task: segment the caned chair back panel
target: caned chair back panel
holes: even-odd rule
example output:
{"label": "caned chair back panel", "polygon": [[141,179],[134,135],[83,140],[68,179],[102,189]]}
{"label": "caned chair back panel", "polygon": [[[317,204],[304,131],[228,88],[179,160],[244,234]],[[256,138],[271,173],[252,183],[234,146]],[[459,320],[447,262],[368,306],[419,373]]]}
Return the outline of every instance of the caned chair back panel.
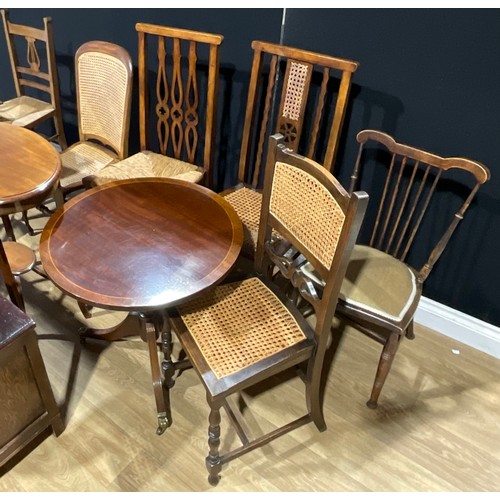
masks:
{"label": "caned chair back panel", "polygon": [[112,148],[121,160],[127,156],[127,147],[130,117],[129,111],[132,88],[132,64],[130,56],[124,48],[111,43],[100,41],[92,41],[83,44],[76,53],[75,58],[80,141],[95,139]]}
{"label": "caned chair back panel", "polygon": [[[254,53],[244,127],[238,176],[239,182],[250,184],[256,189],[261,182],[262,172],[265,155],[266,138],[273,133],[282,134],[288,148],[316,160],[329,170],[333,169],[350,89],[352,76],[357,69],[359,63],[351,61],[275,44],[258,41],[253,41],[252,46]],[[277,113],[273,113],[277,106]]]}
{"label": "caned chair back panel", "polygon": [[[271,153],[268,157],[256,259],[256,269],[262,273],[266,273],[266,266],[277,266],[305,300],[309,301],[315,309],[320,329],[329,325],[333,316],[340,287],[367,205],[368,197],[366,193],[356,192],[349,195],[333,175],[321,165],[288,149],[283,136],[277,134],[270,139]],[[314,282],[301,272],[301,266],[311,261],[326,284],[319,290]]]}
{"label": "caned chair back panel", "polygon": [[7,10],[1,9],[3,23],[16,91],[18,97],[29,94],[29,89],[44,92],[46,100],[49,100],[54,107],[59,107],[58,98],[59,93],[52,30],[52,21],[50,17],[43,18],[44,28],[40,29],[12,23],[9,19]]}
{"label": "caned chair back panel", "polygon": [[[434,194],[442,188],[446,189],[444,183],[453,178],[458,179],[464,177],[459,171],[466,172],[473,182],[467,188],[465,199],[458,208],[444,232],[438,236],[427,259],[423,265],[419,266],[418,277],[419,282],[423,283],[441,254],[458,224],[464,215],[481,184],[485,183],[490,177],[489,170],[478,162],[463,158],[444,158],[416,148],[398,143],[388,134],[373,130],[362,130],[356,137],[360,145],[356,164],[351,179],[350,192],[356,188],[362,169],[366,171],[363,160],[368,153],[366,145],[369,141],[373,141],[384,150],[372,160],[375,164],[382,163],[385,168],[385,174],[381,177],[379,172],[371,171],[373,179],[379,179],[378,186],[377,206],[372,208],[372,213],[376,214],[370,229],[369,245],[391,255],[405,263],[408,259],[413,245],[420,230],[431,213],[428,209]],[[364,171],[363,176],[371,173]]]}
{"label": "caned chair back panel", "polygon": [[[205,168],[207,175],[207,183],[211,185],[211,171],[213,166],[218,88],[219,52],[223,37],[219,35],[147,24],[139,22],[136,26],[139,39],[139,94],[140,136],[141,150],[151,149],[151,133],[153,131],[159,153]],[[149,115],[154,108],[155,121],[150,122]],[[154,82],[149,82],[149,77],[154,78]]]}

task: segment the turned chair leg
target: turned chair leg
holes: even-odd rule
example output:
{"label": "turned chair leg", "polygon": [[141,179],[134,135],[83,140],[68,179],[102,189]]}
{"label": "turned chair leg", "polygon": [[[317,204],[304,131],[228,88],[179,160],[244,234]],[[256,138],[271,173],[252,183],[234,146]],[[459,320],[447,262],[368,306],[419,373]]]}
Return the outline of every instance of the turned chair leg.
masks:
{"label": "turned chair leg", "polygon": [[11,221],[9,215],[3,215],[1,216],[2,220],[2,224],[3,223],[6,234],[10,240],[15,242],[16,240],[13,229]]}
{"label": "turned chair leg", "polygon": [[409,324],[406,330],[406,334],[405,335],[407,339],[412,340],[415,338],[414,329],[414,321],[412,320]]}
{"label": "turned chair leg", "polygon": [[220,435],[220,424],[221,420],[220,411],[220,406],[212,406],[212,403],[209,418],[208,441],[209,449],[209,453],[206,459],[206,465],[208,473],[208,481],[210,485],[215,486],[220,482],[220,472],[222,468],[221,460],[219,455]]}
{"label": "turned chair leg", "polygon": [[27,212],[28,211],[24,210],[22,212],[22,220],[26,226],[28,230],[28,232],[30,236],[34,236],[35,235],[35,231],[34,230],[30,224]]}
{"label": "turned chair leg", "polygon": [[383,348],[382,353],[380,358],[374,383],[369,401],[366,403],[369,408],[374,409],[378,407],[378,399],[393,362],[396,353],[399,345],[400,335],[394,332],[389,335],[389,336]]}

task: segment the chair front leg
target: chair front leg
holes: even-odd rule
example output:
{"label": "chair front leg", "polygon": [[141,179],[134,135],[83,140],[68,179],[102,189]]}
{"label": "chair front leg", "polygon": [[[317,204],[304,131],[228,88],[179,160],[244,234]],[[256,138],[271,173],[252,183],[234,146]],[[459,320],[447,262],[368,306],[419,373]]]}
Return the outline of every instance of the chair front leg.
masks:
{"label": "chair front leg", "polygon": [[208,481],[212,486],[216,486],[220,480],[220,472],[222,468],[221,460],[219,455],[220,437],[220,423],[221,419],[220,412],[220,404],[217,406],[209,401],[211,409],[209,417],[208,442],[209,448],[209,454],[206,458],[206,466],[209,474],[208,477]]}
{"label": "chair front leg", "polygon": [[392,331],[383,347],[382,353],[380,358],[374,383],[369,401],[366,403],[369,408],[374,409],[378,407],[378,399],[386,379],[391,367],[398,348],[401,337],[398,333]]}

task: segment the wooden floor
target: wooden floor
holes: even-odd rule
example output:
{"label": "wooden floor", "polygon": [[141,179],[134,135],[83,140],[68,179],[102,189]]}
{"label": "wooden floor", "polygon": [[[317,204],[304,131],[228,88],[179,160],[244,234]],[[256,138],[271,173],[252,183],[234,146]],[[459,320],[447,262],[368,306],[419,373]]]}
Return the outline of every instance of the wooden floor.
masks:
{"label": "wooden floor", "polygon": [[[219,487],[210,487],[206,479],[207,431],[208,409],[202,388],[193,371],[186,371],[178,380],[171,394],[174,423],[162,436],[155,435],[156,421],[146,346],[139,338],[116,342],[88,341],[84,346],[79,343],[78,331],[85,323],[73,300],[63,296],[51,284],[34,273],[28,273],[24,288],[28,312],[36,320],[41,349],[55,394],[66,423],[66,430],[58,438],[46,433],[35,446],[0,470],[0,491],[316,491],[500,491],[500,361],[417,325],[415,341],[403,341],[376,411],[365,407],[380,350],[380,346],[354,330],[344,329],[342,339],[331,364],[325,399],[325,413],[328,429],[321,434],[309,424],[224,466]],[[266,431],[274,425],[305,413],[302,384],[294,379],[282,379],[265,391],[260,388],[243,395],[247,406],[245,413],[253,429]],[[221,447],[225,449],[238,442],[223,415]],[[97,310],[93,322],[110,323],[117,320],[114,314]],[[35,245],[37,237],[23,236],[22,241]]]}

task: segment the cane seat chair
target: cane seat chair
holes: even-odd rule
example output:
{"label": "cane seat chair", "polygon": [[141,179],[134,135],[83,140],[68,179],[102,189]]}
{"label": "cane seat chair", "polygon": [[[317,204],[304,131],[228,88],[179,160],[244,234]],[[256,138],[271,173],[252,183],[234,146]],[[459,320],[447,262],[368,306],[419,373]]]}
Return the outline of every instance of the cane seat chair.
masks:
{"label": "cane seat chair", "polygon": [[[289,150],[279,140],[283,136],[275,135],[270,140],[254,275],[242,281],[223,284],[170,313],[171,324],[187,356],[204,385],[210,409],[209,424],[209,452],[206,462],[210,484],[217,485],[222,465],[302,425],[313,422],[321,432],[326,429],[320,394],[320,382],[324,357],[341,283],[364,213],[368,197],[365,193],[354,193],[350,196],[324,167]],[[303,373],[307,414],[254,440],[250,440],[228,397],[299,364],[306,367]],[[313,307],[316,314],[316,324],[314,329],[294,305],[293,293],[288,298],[270,277],[275,266],[280,269],[283,277]],[[224,406],[244,445],[223,455],[219,454],[220,428],[220,409]],[[318,294],[313,282],[302,274],[300,267],[308,258],[316,264],[325,283],[324,289]],[[284,239],[277,239],[272,236],[273,229],[278,229]],[[165,386],[172,386],[167,377]]]}
{"label": "cane seat chair", "polygon": [[284,135],[287,147],[319,162],[328,170],[332,171],[337,153],[350,90],[352,77],[358,66],[357,62],[275,44],[253,40],[252,47],[254,52],[241,146],[237,185],[221,193],[235,209],[242,220],[244,231],[243,253],[251,259],[255,253],[262,196],[259,188],[262,184],[265,155],[265,138],[274,132]]}
{"label": "cane seat chair", "polygon": [[[398,143],[386,133],[373,130],[363,130],[356,135],[360,148],[351,180],[350,193],[356,188],[358,181],[366,179],[372,185],[369,189],[372,207],[361,234],[362,240],[354,247],[341,290],[337,312],[340,317],[383,345],[371,394],[366,406],[376,409],[380,394],[402,338],[414,339],[413,320],[422,292],[423,285],[464,215],[480,186],[489,180],[490,174],[487,168],[479,163],[465,158],[443,158],[420,149]],[[448,203],[448,210],[444,212],[442,201],[453,184],[451,180],[460,182],[466,193],[463,199]],[[439,204],[439,217],[443,222],[443,230],[439,231],[432,203],[434,197]],[[309,263],[303,268],[310,278],[314,276],[314,266]],[[361,187],[369,188],[364,182]],[[371,149],[367,144],[376,146]]]}
{"label": "cane seat chair", "polygon": [[[181,179],[211,186],[212,182],[218,89],[219,52],[223,37],[219,35],[142,23],[137,23],[136,28],[139,40],[139,106],[140,152],[107,167],[84,181],[90,186],[100,185],[115,180],[142,177],[157,177]],[[151,74],[155,74],[154,97],[150,97],[148,81]],[[154,108],[155,122],[150,122],[149,115]],[[158,65],[153,68],[152,59]]]}
{"label": "cane seat chair", "polygon": [[83,187],[82,178],[95,173],[109,164],[126,157],[128,150],[131,99],[132,95],[132,63],[129,53],[121,46],[106,41],[90,41],[83,44],[75,53],[75,71],[78,117],[79,140],[61,153],[62,170],[60,180],[60,188],[64,196]]}
{"label": "cane seat chair", "polygon": [[[52,26],[52,21],[50,17],[43,18],[44,27],[41,29],[13,23],[9,20],[9,12],[5,9],[0,9],[13,76],[16,93],[16,97],[0,103],[0,121],[6,121],[18,126],[33,129],[43,122],[52,119],[53,123],[53,134],[47,138],[51,141],[56,141],[62,149],[66,148],[66,142],[63,125],[60,102],[58,76],[55,55]],[[19,55],[26,53],[26,58]]]}
{"label": "cane seat chair", "polygon": [[4,242],[0,241],[0,266],[3,280],[7,288],[8,293],[12,302],[23,311],[25,311],[25,305],[21,285],[20,276],[34,268],[36,261],[35,253],[31,249],[25,245],[17,242],[9,241]]}

